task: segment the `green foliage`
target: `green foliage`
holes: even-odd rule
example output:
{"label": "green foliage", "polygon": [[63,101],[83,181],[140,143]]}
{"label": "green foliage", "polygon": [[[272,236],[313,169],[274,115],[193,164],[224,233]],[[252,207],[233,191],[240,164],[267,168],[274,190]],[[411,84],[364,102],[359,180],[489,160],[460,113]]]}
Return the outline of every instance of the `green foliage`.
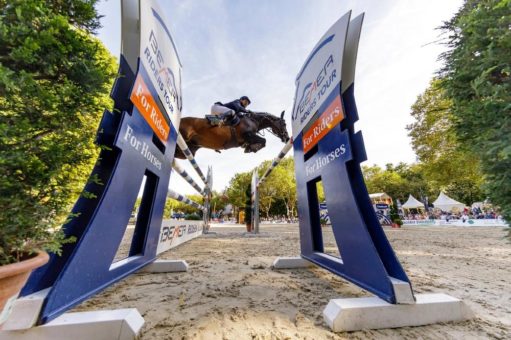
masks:
{"label": "green foliage", "polygon": [[[95,0],[62,0],[0,0],[0,207],[0,263],[8,263],[16,260],[16,254],[37,247],[58,253],[64,238],[58,227],[65,222],[71,207],[83,187],[98,154],[98,149],[93,143],[98,122],[104,109],[112,106],[108,95],[116,70],[115,61],[99,40],[90,33],[99,26],[99,18],[94,8]],[[93,195],[84,194],[90,199],[96,199]]]}
{"label": "green foliage", "polygon": [[[170,219],[173,213],[183,213],[187,216],[199,216],[199,219],[201,219],[199,215],[203,213],[199,209],[184,203],[171,198],[167,198],[164,208],[163,219]],[[204,200],[203,196],[199,195],[188,195],[187,197],[196,202],[204,205]],[[141,202],[141,198],[137,198],[137,199],[133,208],[132,213],[135,214],[140,206]]]}
{"label": "green foliage", "polygon": [[[294,168],[294,162],[293,158],[288,157],[281,160],[280,164],[274,168],[259,189],[260,200],[260,212],[268,217],[271,215],[285,215],[289,217],[295,216],[297,208],[297,199],[296,182]],[[263,175],[267,168],[271,165],[272,161],[264,161],[259,167],[259,176]]]}
{"label": "green foliage", "polygon": [[234,206],[239,207],[244,207],[246,200],[246,191],[247,187],[251,185],[252,172],[244,172],[235,174],[233,178],[230,181],[225,193],[229,202]]}
{"label": "green foliage", "polygon": [[212,213],[214,213],[224,209],[228,202],[227,197],[222,193],[218,193],[220,192],[213,191],[210,203]]}
{"label": "green foliage", "polygon": [[[292,158],[285,158],[280,163],[265,180],[259,188],[259,203],[261,216],[269,217],[277,215],[296,216],[297,207],[296,184],[294,169],[294,162]],[[250,209],[250,195],[252,174],[253,170],[248,172],[240,173],[234,175],[225,191],[225,195],[229,202],[237,207],[245,209],[245,219],[249,220],[251,212]],[[264,162],[257,167],[260,178],[273,161],[264,161]]]}
{"label": "green foliage", "polygon": [[369,193],[376,193],[383,192],[389,195],[395,200],[400,199],[403,203],[408,197],[411,194],[418,198],[435,194],[430,187],[429,183],[425,180],[422,167],[420,164],[409,165],[404,163],[400,163],[397,165],[387,164],[385,170],[376,165],[370,166],[362,166],[362,169],[366,185]]}
{"label": "green foliage", "polygon": [[487,194],[492,202],[501,207],[504,216],[509,222],[511,218],[511,60],[510,56],[511,46],[511,0],[467,0],[461,9],[443,28],[448,35],[448,45],[450,50],[442,56],[445,64],[442,74],[447,95],[452,99],[452,113],[455,119],[455,130],[459,139],[480,161],[482,171],[485,176]]}
{"label": "green foliage", "polygon": [[170,198],[167,198],[164,208],[164,213],[163,218],[168,219],[170,219],[172,215],[172,213],[178,211],[179,205],[181,202],[178,201]]}
{"label": "green foliage", "polygon": [[[202,214],[201,210],[195,207],[179,201],[175,200],[171,198],[168,198],[165,205],[164,216],[166,218],[170,218],[172,214],[177,212],[186,214],[184,215]],[[204,204],[204,196],[198,195],[187,195],[188,198],[193,201],[200,204]]]}
{"label": "green foliage", "polygon": [[186,220],[202,220],[202,218],[199,214],[195,213],[191,213],[193,214],[186,214],[184,218]]}
{"label": "green foliage", "polygon": [[411,114],[415,121],[406,127],[412,140],[412,145],[420,162],[422,174],[427,181],[430,188],[436,193],[443,191],[458,200],[470,205],[474,202],[484,200],[484,194],[482,188],[484,178],[480,170],[480,163],[477,157],[466,148],[464,144],[459,142],[455,129],[455,118],[452,112],[452,101],[448,99],[442,85],[442,81],[438,79],[433,79],[428,89],[418,97],[412,108]]}

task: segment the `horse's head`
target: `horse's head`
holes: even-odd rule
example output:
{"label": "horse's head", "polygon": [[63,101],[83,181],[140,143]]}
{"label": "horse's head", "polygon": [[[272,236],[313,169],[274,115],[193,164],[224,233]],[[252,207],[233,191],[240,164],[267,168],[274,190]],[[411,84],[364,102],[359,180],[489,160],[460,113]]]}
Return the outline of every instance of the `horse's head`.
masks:
{"label": "horse's head", "polygon": [[282,111],[280,117],[277,122],[277,126],[275,130],[272,129],[276,135],[280,138],[282,142],[287,143],[290,138],[287,131],[286,123],[284,118],[285,111]]}
{"label": "horse's head", "polygon": [[271,132],[285,143],[289,140],[289,137],[286,126],[286,123],[283,117],[285,112],[286,111],[282,111],[280,118],[269,113],[263,112],[255,112],[247,114],[248,118],[255,122],[257,126],[257,131],[265,129],[270,129]]}
{"label": "horse's head", "polygon": [[267,114],[270,119],[268,119],[269,124],[268,128],[270,128],[270,129],[274,135],[275,135],[282,140],[281,141],[285,143],[289,140],[289,136],[287,131],[285,119],[283,118],[284,116],[285,111],[282,111],[280,117],[280,118],[276,116],[269,114],[270,113]]}

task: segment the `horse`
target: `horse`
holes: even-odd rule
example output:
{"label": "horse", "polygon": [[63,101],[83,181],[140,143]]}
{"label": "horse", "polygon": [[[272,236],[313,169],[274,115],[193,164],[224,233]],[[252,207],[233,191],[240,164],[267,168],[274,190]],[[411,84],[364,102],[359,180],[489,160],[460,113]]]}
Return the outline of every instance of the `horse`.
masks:
{"label": "horse", "polygon": [[[214,126],[205,118],[186,117],[181,119],[179,130],[180,134],[186,142],[193,156],[197,150],[201,148],[206,148],[218,151],[238,147],[245,147],[245,153],[256,152],[265,147],[266,140],[256,134],[261,130],[268,129],[284,143],[289,140],[283,111],[280,118],[269,113],[261,112],[257,113],[253,112],[247,113],[242,116],[239,123],[235,126]],[[180,148],[176,148],[175,157],[181,159],[186,159]]]}

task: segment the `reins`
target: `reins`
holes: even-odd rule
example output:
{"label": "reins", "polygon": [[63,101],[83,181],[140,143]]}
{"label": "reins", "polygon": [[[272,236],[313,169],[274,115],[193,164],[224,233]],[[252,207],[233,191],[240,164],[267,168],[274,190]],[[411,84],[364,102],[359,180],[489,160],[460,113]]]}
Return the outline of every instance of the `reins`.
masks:
{"label": "reins", "polygon": [[[259,120],[255,118],[257,116],[254,114],[249,114],[249,118],[256,122],[258,132],[257,130],[256,134],[257,134],[264,137],[265,135],[264,131],[268,129],[269,132],[273,135],[278,138],[281,138],[275,133],[274,133],[272,128],[276,126],[275,125],[274,122],[280,118],[276,117],[275,117],[267,113],[261,113],[263,114],[259,114],[260,119]],[[269,126],[260,130],[259,131],[259,126],[266,120],[270,122]]]}

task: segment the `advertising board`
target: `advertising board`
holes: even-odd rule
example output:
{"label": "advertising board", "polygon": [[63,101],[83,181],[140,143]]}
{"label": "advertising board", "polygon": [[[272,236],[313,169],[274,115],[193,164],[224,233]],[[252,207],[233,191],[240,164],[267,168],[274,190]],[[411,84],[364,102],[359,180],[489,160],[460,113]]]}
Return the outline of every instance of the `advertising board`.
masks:
{"label": "advertising board", "polygon": [[[350,19],[350,13],[347,13],[338,20],[323,36],[312,51],[302,67],[296,79],[296,89],[294,106],[292,114],[292,133],[295,138],[307,125],[312,118],[318,113],[317,111],[341,81],[342,66],[344,47]],[[338,120],[343,119],[337,114]]]}
{"label": "advertising board", "polygon": [[160,232],[160,236],[157,249],[157,254],[164,252],[199,236],[202,235],[203,227],[203,221],[191,221],[169,220],[163,220]]}

